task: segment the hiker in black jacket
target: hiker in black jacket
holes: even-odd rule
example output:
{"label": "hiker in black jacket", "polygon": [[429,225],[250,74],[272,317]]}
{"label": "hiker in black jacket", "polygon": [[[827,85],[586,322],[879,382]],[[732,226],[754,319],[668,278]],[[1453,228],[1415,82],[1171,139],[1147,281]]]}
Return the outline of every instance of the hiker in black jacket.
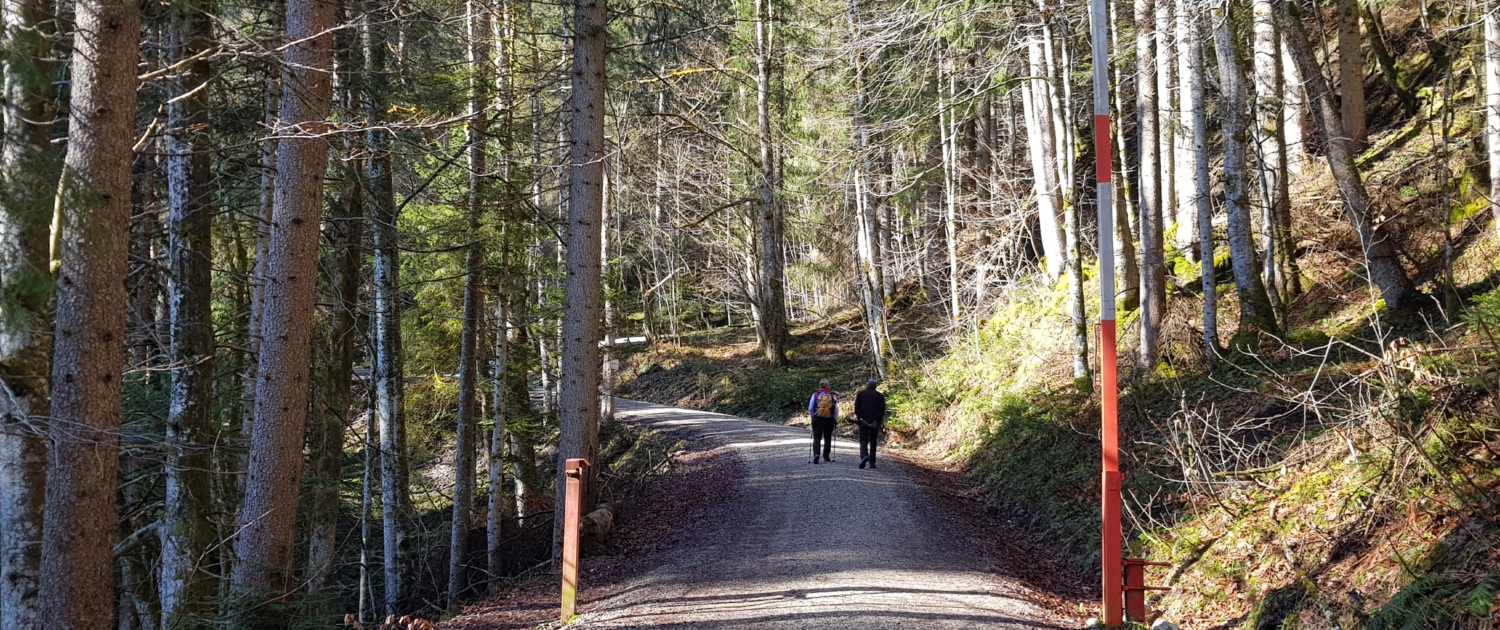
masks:
{"label": "hiker in black jacket", "polygon": [[872,469],[876,468],[876,456],[877,440],[885,422],[886,406],[885,395],[876,389],[878,384],[876,378],[867,381],[867,387],[857,393],[854,405],[855,421],[859,428],[859,437],[861,461],[859,468],[863,469],[867,465]]}

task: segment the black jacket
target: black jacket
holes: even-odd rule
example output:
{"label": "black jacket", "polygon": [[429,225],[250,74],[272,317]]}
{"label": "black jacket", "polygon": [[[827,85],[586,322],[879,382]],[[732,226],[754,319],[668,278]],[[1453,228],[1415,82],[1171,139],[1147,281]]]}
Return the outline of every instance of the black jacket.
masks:
{"label": "black jacket", "polygon": [[886,403],[884,394],[872,388],[866,388],[857,393],[854,404],[854,412],[860,423],[877,428],[884,424],[886,409]]}

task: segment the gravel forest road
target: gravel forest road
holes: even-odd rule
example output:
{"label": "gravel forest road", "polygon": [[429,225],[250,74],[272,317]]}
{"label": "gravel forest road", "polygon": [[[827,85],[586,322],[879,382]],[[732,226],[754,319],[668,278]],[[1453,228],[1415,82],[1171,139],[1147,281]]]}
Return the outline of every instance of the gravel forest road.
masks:
{"label": "gravel forest road", "polygon": [[748,472],[723,521],[694,533],[672,558],[628,583],[616,596],[586,605],[571,628],[645,628],[780,629],[799,628],[920,629],[1068,627],[1045,620],[1048,615],[1025,599],[1025,587],[994,572],[982,555],[968,550],[957,528],[892,459],[882,458],[878,470],[859,470],[857,444],[836,440],[833,464],[811,464],[808,430],[717,414],[619,399],[617,419],[645,427],[688,432],[732,448]]}

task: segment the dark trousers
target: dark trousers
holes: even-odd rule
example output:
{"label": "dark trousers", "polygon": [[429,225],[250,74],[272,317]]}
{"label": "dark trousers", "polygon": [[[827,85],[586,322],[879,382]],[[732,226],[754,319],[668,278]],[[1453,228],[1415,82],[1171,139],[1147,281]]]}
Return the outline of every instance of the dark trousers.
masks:
{"label": "dark trousers", "polygon": [[860,455],[862,460],[866,460],[873,465],[876,460],[877,443],[879,435],[879,429],[871,426],[859,425],[859,432]]}
{"label": "dark trousers", "polygon": [[824,460],[830,459],[832,440],[836,422],[834,418],[815,418],[811,421],[813,437],[813,453],[815,460],[820,452]]}

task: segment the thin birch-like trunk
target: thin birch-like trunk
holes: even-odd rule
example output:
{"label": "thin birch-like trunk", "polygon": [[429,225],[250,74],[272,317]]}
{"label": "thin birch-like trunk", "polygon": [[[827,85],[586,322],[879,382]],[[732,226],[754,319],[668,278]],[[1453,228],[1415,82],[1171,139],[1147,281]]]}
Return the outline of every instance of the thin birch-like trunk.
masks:
{"label": "thin birch-like trunk", "polygon": [[[203,565],[212,542],[210,478],[213,431],[211,411],[214,370],[214,343],[211,305],[212,227],[208,125],[208,87],[211,69],[207,60],[200,58],[186,64],[170,86],[174,98],[168,103],[167,172],[168,194],[168,255],[171,270],[168,289],[171,376],[166,434],[165,491],[160,532],[162,546],[158,584],[162,627],[168,629],[192,625],[202,612],[213,587]],[[170,57],[178,62],[200,55],[210,44],[208,14],[196,1],[172,6],[170,17]]]}
{"label": "thin birch-like trunk", "polygon": [[1192,73],[1201,71],[1201,60],[1198,67],[1193,67],[1189,60],[1196,42],[1197,22],[1191,0],[1178,0],[1175,5],[1177,84],[1178,106],[1174,128],[1173,173],[1176,214],[1175,240],[1178,248],[1190,259],[1196,257],[1197,243],[1196,199],[1198,187],[1197,174],[1195,167],[1197,148],[1192,121],[1194,110],[1205,106],[1191,90]]}
{"label": "thin birch-like trunk", "polygon": [[1022,83],[1023,110],[1026,121],[1028,149],[1031,155],[1033,182],[1037,202],[1042,250],[1045,261],[1044,269],[1049,279],[1055,281],[1062,276],[1066,261],[1063,231],[1059,216],[1058,190],[1053,125],[1049,99],[1044,96],[1047,90],[1043,62],[1043,41],[1034,36],[1027,40],[1030,79]]}
{"label": "thin birch-like trunk", "polygon": [[52,286],[49,265],[49,225],[58,175],[56,164],[58,157],[50,142],[55,112],[51,72],[52,5],[48,0],[7,0],[0,8],[4,13],[0,34],[0,47],[5,51],[3,73],[4,142],[0,144],[0,284],[9,293],[0,322],[0,630],[21,630],[36,627],[40,603],[36,597],[39,579],[45,481],[47,458],[45,435],[51,405],[48,379],[38,376],[51,373],[52,350],[50,301]]}
{"label": "thin birch-like trunk", "polygon": [[[373,270],[373,372],[379,440],[383,545],[384,615],[397,614],[405,597],[406,515],[408,503],[408,489],[405,472],[404,363],[401,330],[399,231],[392,170],[392,134],[388,129],[372,126],[367,133],[367,181],[372,220]],[[363,29],[365,64],[365,116],[376,126],[384,119],[389,88],[385,27],[369,24],[376,16],[368,16]]]}
{"label": "thin birch-like trunk", "polygon": [[467,588],[468,534],[475,480],[479,354],[479,327],[485,310],[482,271],[484,258],[478,241],[481,215],[487,192],[485,176],[488,168],[487,122],[490,58],[489,39],[492,35],[489,9],[479,0],[468,0],[466,21],[470,72],[466,157],[468,164],[467,233],[470,240],[466,253],[458,378],[458,407],[456,415],[453,504],[451,509],[447,602],[450,611],[455,609]]}

